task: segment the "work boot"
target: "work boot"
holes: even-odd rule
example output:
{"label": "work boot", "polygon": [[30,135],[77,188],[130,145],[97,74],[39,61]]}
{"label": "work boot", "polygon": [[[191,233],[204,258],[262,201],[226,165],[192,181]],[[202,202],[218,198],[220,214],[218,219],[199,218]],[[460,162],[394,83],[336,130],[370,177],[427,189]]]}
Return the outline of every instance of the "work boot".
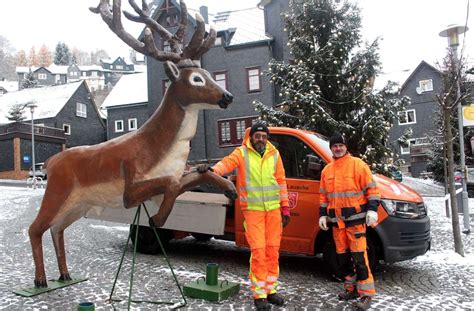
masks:
{"label": "work boot", "polygon": [[350,290],[346,290],[343,292],[338,294],[338,299],[341,300],[346,300],[344,301],[350,300],[357,299],[359,296],[356,289],[355,289],[351,291]]}
{"label": "work boot", "polygon": [[279,306],[283,306],[285,302],[283,298],[279,295],[276,293],[272,294],[267,295],[267,301],[271,304]]}
{"label": "work boot", "polygon": [[264,311],[271,310],[271,306],[265,298],[261,298],[259,299],[254,299],[254,304],[256,308],[257,311]]}
{"label": "work boot", "polygon": [[358,310],[365,310],[369,309],[372,299],[370,296],[362,296],[354,303],[354,307]]}

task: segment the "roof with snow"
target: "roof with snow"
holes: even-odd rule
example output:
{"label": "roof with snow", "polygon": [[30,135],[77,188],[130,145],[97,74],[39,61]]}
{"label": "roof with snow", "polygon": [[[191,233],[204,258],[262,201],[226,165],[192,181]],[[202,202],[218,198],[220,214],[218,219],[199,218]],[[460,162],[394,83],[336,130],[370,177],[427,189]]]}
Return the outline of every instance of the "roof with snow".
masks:
{"label": "roof with snow", "polygon": [[38,66],[24,67],[20,66],[16,67],[16,73],[27,73],[31,70],[33,72],[34,72],[41,68],[44,68],[49,71],[53,74],[67,74],[67,70],[69,66],[65,65],[57,65],[53,64],[47,67]]}
{"label": "roof with snow", "polygon": [[[8,112],[13,105],[21,105],[31,103],[35,103],[37,107],[34,112],[34,119],[41,119],[55,117],[69,100],[83,82],[82,82],[77,82],[54,86],[24,89],[16,92],[8,93],[0,97],[0,124],[10,123],[13,122],[7,119]],[[29,109],[24,109],[23,114],[28,121],[31,116]]]}
{"label": "roof with snow", "polygon": [[147,76],[147,72],[137,73],[133,74],[123,75],[114,87],[101,106],[101,108],[107,108],[120,106],[133,104],[148,103]]}
{"label": "roof with snow", "polygon": [[237,45],[273,39],[265,33],[264,16],[264,11],[256,7],[251,8],[217,13],[214,17],[211,24],[215,27],[216,31],[233,31],[235,28],[235,32],[230,41],[229,46]]}

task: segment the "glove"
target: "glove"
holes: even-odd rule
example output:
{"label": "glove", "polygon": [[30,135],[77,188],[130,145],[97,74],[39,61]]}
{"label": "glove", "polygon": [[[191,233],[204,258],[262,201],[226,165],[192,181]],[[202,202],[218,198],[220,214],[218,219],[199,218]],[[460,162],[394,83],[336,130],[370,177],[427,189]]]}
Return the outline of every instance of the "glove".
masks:
{"label": "glove", "polygon": [[366,222],[367,226],[371,226],[377,222],[378,220],[378,216],[377,212],[376,212],[372,210],[368,210],[366,216]]}
{"label": "glove", "polygon": [[288,206],[283,206],[281,207],[282,217],[282,225],[284,229],[290,222],[290,210]]}
{"label": "glove", "polygon": [[212,169],[209,164],[201,164],[196,167],[197,172],[201,173],[205,173],[210,170],[212,171]]}
{"label": "glove", "polygon": [[321,216],[319,219],[319,225],[322,230],[327,231],[328,229],[328,216]]}
{"label": "glove", "polygon": [[282,218],[282,225],[284,229],[290,222],[290,216],[288,215],[283,215]]}

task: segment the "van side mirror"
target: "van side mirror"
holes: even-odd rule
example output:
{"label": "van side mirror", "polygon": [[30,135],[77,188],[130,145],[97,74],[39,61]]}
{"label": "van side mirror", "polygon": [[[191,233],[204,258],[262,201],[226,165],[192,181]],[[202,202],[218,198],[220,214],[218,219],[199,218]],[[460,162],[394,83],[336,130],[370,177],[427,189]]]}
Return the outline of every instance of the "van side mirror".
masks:
{"label": "van side mirror", "polygon": [[305,177],[307,177],[313,179],[319,180],[321,175],[321,172],[325,164],[320,158],[314,155],[310,154],[306,155],[304,173],[305,171]]}

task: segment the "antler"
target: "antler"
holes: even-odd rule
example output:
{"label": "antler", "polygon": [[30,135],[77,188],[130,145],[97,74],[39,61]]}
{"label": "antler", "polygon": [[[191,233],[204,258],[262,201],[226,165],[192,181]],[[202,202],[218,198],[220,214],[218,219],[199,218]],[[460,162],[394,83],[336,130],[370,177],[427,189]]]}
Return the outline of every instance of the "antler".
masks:
{"label": "antler", "polygon": [[[100,14],[103,20],[118,37],[133,49],[143,54],[154,58],[159,61],[171,61],[175,63],[185,59],[197,60],[214,45],[216,37],[216,31],[211,27],[208,37],[204,40],[205,30],[205,25],[202,17],[198,12],[196,15],[197,27],[189,43],[182,52],[180,45],[183,41],[187,23],[187,8],[184,1],[180,1],[180,23],[178,29],[174,35],[150,17],[149,10],[146,0],[142,0],[142,9],[137,5],[134,0],[129,0],[130,5],[138,15],[134,15],[124,10],[125,17],[132,21],[142,23],[146,25],[143,42],[139,41],[133,36],[124,30],[121,20],[121,0],[114,0],[111,8],[108,0],[101,0],[97,8],[89,8],[93,13]],[[154,38],[154,33],[158,33],[161,38],[170,44],[171,52],[158,50]]]}

